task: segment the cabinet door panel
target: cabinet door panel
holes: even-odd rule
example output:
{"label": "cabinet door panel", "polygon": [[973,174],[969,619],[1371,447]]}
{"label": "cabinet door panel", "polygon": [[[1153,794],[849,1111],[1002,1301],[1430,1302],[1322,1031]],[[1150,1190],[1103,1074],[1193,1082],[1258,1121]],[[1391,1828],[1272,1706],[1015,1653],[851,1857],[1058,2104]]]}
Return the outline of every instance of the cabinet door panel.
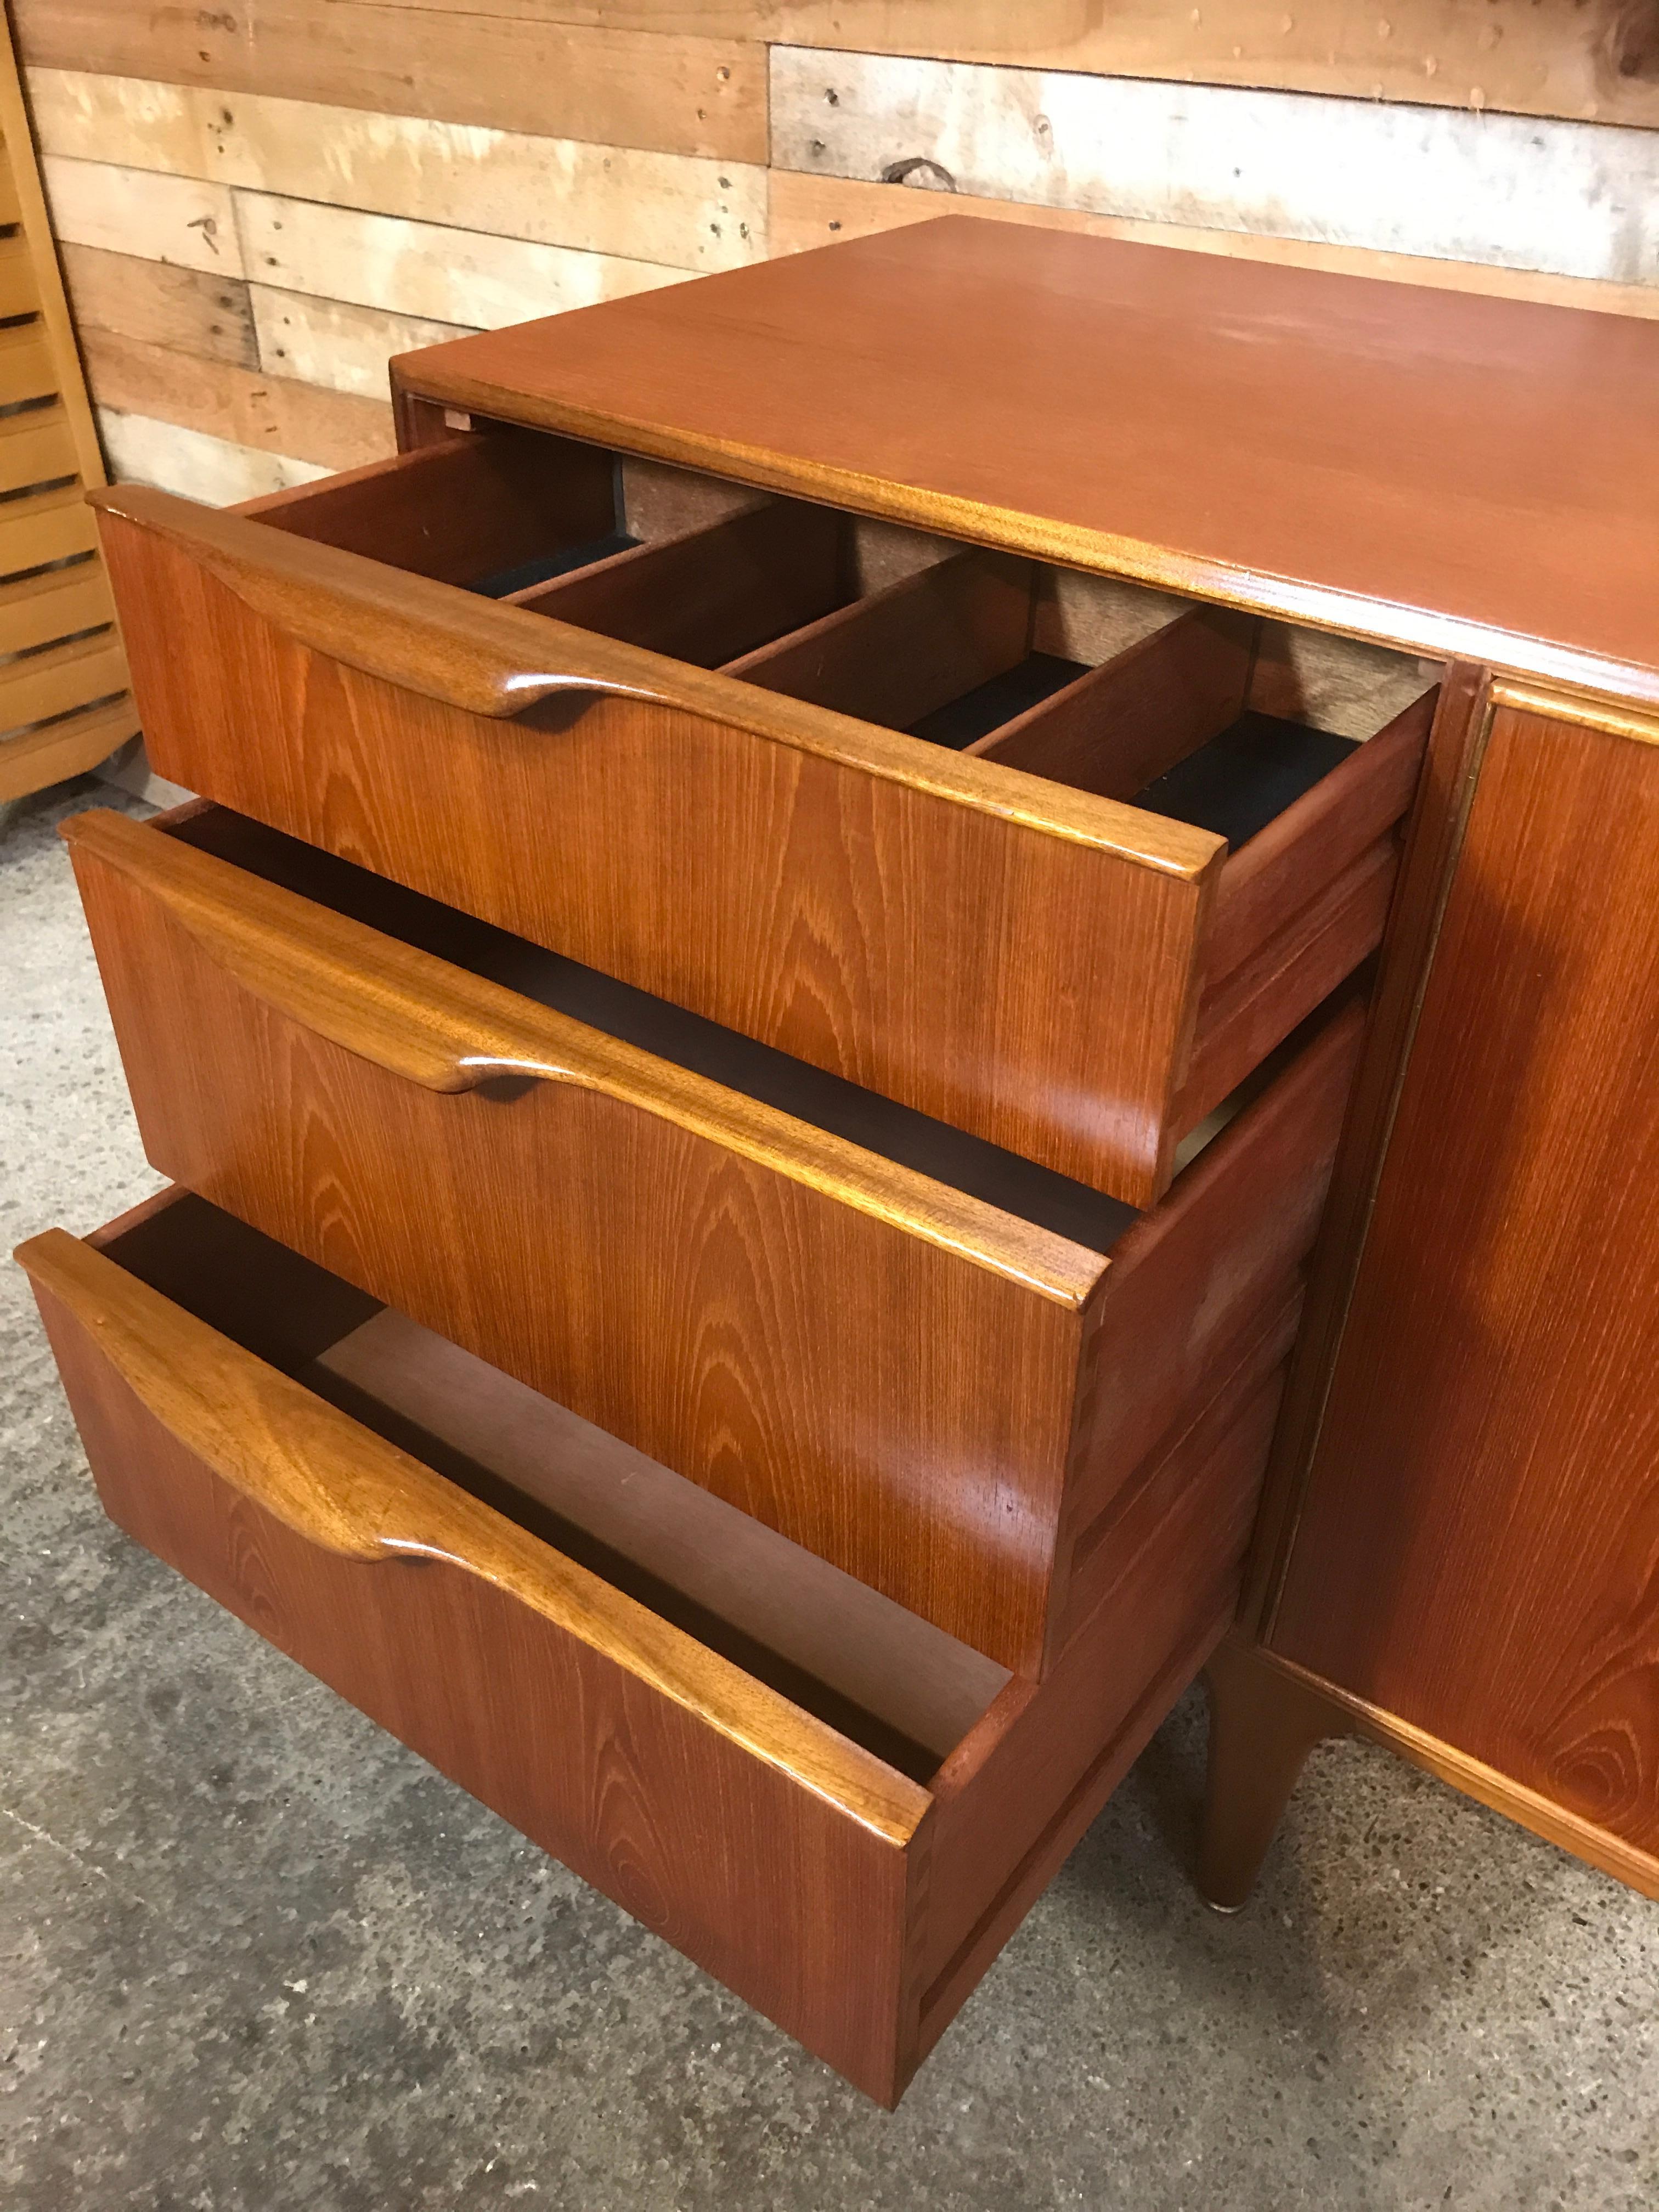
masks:
{"label": "cabinet door panel", "polygon": [[1428,985],[1325,1422],[1271,1639],[1273,1650],[1647,1850],[1659,1845],[1659,733],[1498,707],[1495,713]]}

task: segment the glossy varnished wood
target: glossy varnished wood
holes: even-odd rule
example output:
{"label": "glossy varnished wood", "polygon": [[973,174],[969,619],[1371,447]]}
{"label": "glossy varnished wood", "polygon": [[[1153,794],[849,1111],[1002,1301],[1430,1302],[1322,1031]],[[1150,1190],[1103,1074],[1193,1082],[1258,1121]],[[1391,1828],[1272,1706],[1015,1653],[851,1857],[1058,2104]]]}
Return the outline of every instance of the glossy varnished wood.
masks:
{"label": "glossy varnished wood", "polygon": [[1639,1853],[1659,1850],[1659,1748],[1651,1696],[1659,1641],[1652,1563],[1659,1540],[1659,1445],[1651,1379],[1659,1349],[1659,924],[1653,894],[1653,854],[1659,838],[1659,728],[1638,715],[1606,716],[1499,690],[1430,974],[1314,1467],[1270,1635],[1273,1653]]}
{"label": "glossy varnished wood", "polygon": [[1098,1512],[1176,1417],[1192,1418],[1212,1391],[1209,1359],[1251,1328],[1310,1245],[1352,1066],[1356,1017],[1340,1021],[1188,1170],[1160,1210],[1094,1250],[1086,1206],[1069,1237],[677,1066],[163,834],[112,815],[88,815],[68,830],[147,1149],[165,1171],[502,1366],[1007,1665],[1039,1672],[1078,1617],[1066,1587],[1077,1495]]}
{"label": "glossy varnished wood", "polygon": [[514,595],[516,605],[549,617],[707,668],[724,663],[757,643],[817,617],[842,599],[841,519],[823,509],[777,501],[617,554],[560,580]]}
{"label": "glossy varnished wood", "polygon": [[[1164,1188],[1176,1139],[1169,1109],[1194,1016],[1205,907],[1224,846],[1215,836],[824,710],[161,494],[125,489],[106,501],[103,525],[157,771],[183,784],[896,1099],[1142,1204]],[[986,988],[986,946],[1003,947],[995,988]]]}
{"label": "glossy varnished wood", "polygon": [[[400,357],[395,371],[405,393],[589,436],[962,537],[1404,645],[1659,700],[1652,621],[1659,572],[1650,504],[1659,443],[1650,395],[1659,370],[1659,331],[1644,322],[963,219],[947,218]],[[1516,485],[1525,484],[1527,527],[1516,527]]]}
{"label": "glossy varnished wood", "polygon": [[[1150,811],[767,690],[767,653],[722,673],[160,493],[127,489],[104,498],[103,525],[157,769],[170,778],[732,1027],[1139,1206],[1162,1193],[1179,1139],[1376,944],[1389,892],[1386,849],[1358,901],[1334,887],[1358,834],[1376,836],[1378,794],[1403,808],[1407,775],[1370,773],[1356,758],[1332,772],[1333,791],[1291,810],[1307,834],[1226,860],[1262,880],[1220,934],[1207,921],[1225,848],[1218,837]],[[1048,605],[1055,574],[973,556],[937,563],[781,643],[770,664],[811,690],[821,678],[866,712],[928,705],[1022,658],[1024,635],[1092,653],[1084,616]],[[1170,641],[1109,654],[1089,696],[1110,782],[1198,745],[1223,716],[1249,648],[1237,621],[1151,604]],[[1230,1001],[1202,1082],[1188,1069],[1201,987],[1245,969],[1261,928],[1298,896],[1305,910]],[[681,556],[671,539],[579,573],[537,597],[579,608]],[[703,526],[725,546],[770,532],[831,552],[828,527],[765,507]],[[1006,733],[1049,765],[1042,732],[1061,726],[1069,760],[1080,732],[1067,693]],[[684,645],[681,603],[671,590],[657,616],[627,617]],[[167,645],[181,628],[204,643],[187,661]],[[402,457],[405,469],[452,449],[442,445]]]}
{"label": "glossy varnished wood", "polygon": [[521,1525],[307,1387],[362,1322],[356,1293],[186,1194],[169,1192],[85,1243],[53,1231],[23,1249],[106,1510],[124,1528],[886,2104],[904,2085],[1224,1629],[1236,1595],[1255,1485],[1251,1443],[1176,1466],[1149,1488],[1116,1550],[1110,1583],[1051,1684],[1011,1683],[969,1723],[926,1782],[912,1780]]}

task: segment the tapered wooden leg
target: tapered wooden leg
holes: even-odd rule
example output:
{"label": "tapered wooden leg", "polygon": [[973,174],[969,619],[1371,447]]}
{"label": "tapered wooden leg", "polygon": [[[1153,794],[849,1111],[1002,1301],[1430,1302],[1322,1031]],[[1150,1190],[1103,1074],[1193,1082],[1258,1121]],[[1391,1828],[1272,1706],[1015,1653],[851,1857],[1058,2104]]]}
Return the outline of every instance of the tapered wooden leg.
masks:
{"label": "tapered wooden leg", "polygon": [[1249,1897],[1308,1753],[1322,1739],[1348,1732],[1351,1723],[1340,1707],[1273,1666],[1255,1645],[1231,1638],[1218,1647],[1205,1672],[1210,1712],[1206,1790],[1197,1878],[1200,1893],[1218,1911],[1237,1911]]}

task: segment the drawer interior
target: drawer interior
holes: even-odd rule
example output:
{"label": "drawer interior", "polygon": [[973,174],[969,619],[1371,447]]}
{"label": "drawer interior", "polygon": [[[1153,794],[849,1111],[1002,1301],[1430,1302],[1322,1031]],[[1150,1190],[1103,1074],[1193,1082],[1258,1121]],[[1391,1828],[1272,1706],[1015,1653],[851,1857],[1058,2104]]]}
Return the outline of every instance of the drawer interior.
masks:
{"label": "drawer interior", "polygon": [[626,1444],[190,1193],[112,1228],[104,1255],[210,1326],[310,1389],[509,1520],[915,1780],[927,1782],[972,1730],[1011,1678],[1003,1668]]}
{"label": "drawer interior", "polygon": [[991,551],[520,428],[496,424],[374,468],[249,505],[246,514],[758,686],[1206,830],[1242,848],[1433,686],[1439,668],[1383,649],[1210,606],[1105,577]]}

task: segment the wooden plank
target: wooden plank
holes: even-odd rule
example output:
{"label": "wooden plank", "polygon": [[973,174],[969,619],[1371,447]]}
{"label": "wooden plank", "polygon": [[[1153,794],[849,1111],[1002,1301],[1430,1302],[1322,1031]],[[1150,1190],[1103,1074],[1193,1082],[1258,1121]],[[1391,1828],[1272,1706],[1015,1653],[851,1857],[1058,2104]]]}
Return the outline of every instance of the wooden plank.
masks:
{"label": "wooden plank", "polygon": [[0,331],[0,406],[9,406],[57,392],[59,377],[41,324],[38,320]]}
{"label": "wooden plank", "polygon": [[1659,134],[1635,128],[1370,104],[1289,94],[883,58],[772,51],[773,162],[781,168],[882,181],[908,163],[925,167],[953,190],[1030,202],[1063,203],[1104,214],[1481,261],[1623,283],[1659,283]]}
{"label": "wooden plank", "polygon": [[57,392],[65,414],[80,477],[86,486],[102,484],[105,467],[77,359],[75,333],[58,258],[57,247],[15,51],[9,35],[0,45],[0,139],[3,139],[19,227],[31,258],[40,324],[58,369]]}
{"label": "wooden plank", "polygon": [[501,327],[528,318],[648,290],[680,281],[681,272],[653,264],[240,190],[236,195],[236,215],[248,267],[261,283],[303,294],[465,326]]}
{"label": "wooden plank", "polygon": [[9,159],[0,159],[0,226],[9,226],[19,222],[21,218],[21,210],[16,185]]}
{"label": "wooden plank", "polygon": [[70,303],[79,327],[102,329],[245,368],[258,368],[259,358],[247,287],[241,280],[174,266],[130,252],[117,252],[87,245],[65,244],[61,258]]}
{"label": "wooden plank", "polygon": [[6,576],[94,549],[97,543],[97,531],[92,511],[86,504],[82,488],[77,483],[50,492],[26,495],[0,506],[0,576]]}
{"label": "wooden plank", "polygon": [[[1207,0],[1203,8],[1170,9],[1156,0],[1113,0],[1110,7],[1078,5],[1078,0],[1029,0],[1017,10],[980,0],[386,0],[398,9],[681,33],[737,35],[815,46],[1286,90],[1650,125],[1659,121],[1659,63],[1650,10],[1610,0],[1581,0],[1570,10],[1538,6],[1537,0],[1486,0],[1476,9],[1453,0],[1410,0],[1369,11],[1343,0],[1312,0],[1291,10],[1276,0]],[[26,19],[56,8],[60,0],[23,0]]]}
{"label": "wooden plank", "polygon": [[138,716],[130,696],[124,694],[118,700],[0,742],[0,803],[23,795],[90,769],[137,732]]}
{"label": "wooden plank", "polygon": [[268,95],[738,161],[766,161],[766,52],[741,26],[733,35],[642,35],[632,30],[515,19],[511,5],[454,18],[443,9],[392,19],[383,7],[345,0],[246,0],[235,9],[134,8],[129,0],[53,0],[18,11],[20,53],[27,67],[94,71],[243,94]]}
{"label": "wooden plank", "polygon": [[251,301],[260,362],[269,373],[336,391],[384,400],[388,393],[387,361],[392,356],[467,334],[468,326],[307,295],[256,283],[251,287]]}
{"label": "wooden plank", "polygon": [[58,401],[46,407],[33,408],[0,420],[0,493],[9,493],[78,476],[77,459],[66,411]]}
{"label": "wooden plank", "polygon": [[0,317],[14,317],[38,311],[39,300],[27,240],[20,235],[0,240]]}
{"label": "wooden plank", "polygon": [[769,239],[773,253],[781,255],[958,214],[1213,255],[1659,319],[1659,288],[1613,283],[1448,258],[1376,252],[1370,249],[1169,222],[1145,222],[1066,207],[1049,207],[914,186],[820,177],[775,169],[770,175]]}
{"label": "wooden plank", "polygon": [[30,80],[40,144],[50,155],[331,203],[345,196],[361,210],[695,270],[716,270],[765,258],[767,173],[762,167],[360,111],[348,106],[246,94],[230,103],[210,91],[121,77],[40,70]]}
{"label": "wooden plank", "polygon": [[0,586],[0,653],[21,652],[113,621],[114,608],[108,584],[100,562],[85,560],[67,569],[56,569]]}
{"label": "wooden plank", "polygon": [[0,669],[0,731],[9,731],[86,706],[125,689],[126,673],[120,642],[112,631],[106,629],[25,657]]}
{"label": "wooden plank", "polygon": [[83,245],[234,277],[242,274],[230,192],[223,186],[193,176],[155,173],[153,167],[125,167],[101,160],[61,159],[43,152],[41,167],[55,235],[61,243]]}
{"label": "wooden plank", "polygon": [[390,453],[394,445],[390,405],[348,393],[330,392],[287,378],[252,373],[221,362],[207,362],[111,331],[88,330],[83,336],[83,356],[89,384],[99,405],[171,422],[234,443],[336,468],[353,467]]}
{"label": "wooden plank", "polygon": [[[99,411],[100,429],[115,480],[157,486],[212,505],[231,504],[311,481],[329,472],[326,469],[290,455],[252,450],[233,441],[149,416],[105,408]],[[85,544],[96,544],[96,532],[90,509],[83,508]],[[0,522],[0,572],[5,568],[4,524]]]}

